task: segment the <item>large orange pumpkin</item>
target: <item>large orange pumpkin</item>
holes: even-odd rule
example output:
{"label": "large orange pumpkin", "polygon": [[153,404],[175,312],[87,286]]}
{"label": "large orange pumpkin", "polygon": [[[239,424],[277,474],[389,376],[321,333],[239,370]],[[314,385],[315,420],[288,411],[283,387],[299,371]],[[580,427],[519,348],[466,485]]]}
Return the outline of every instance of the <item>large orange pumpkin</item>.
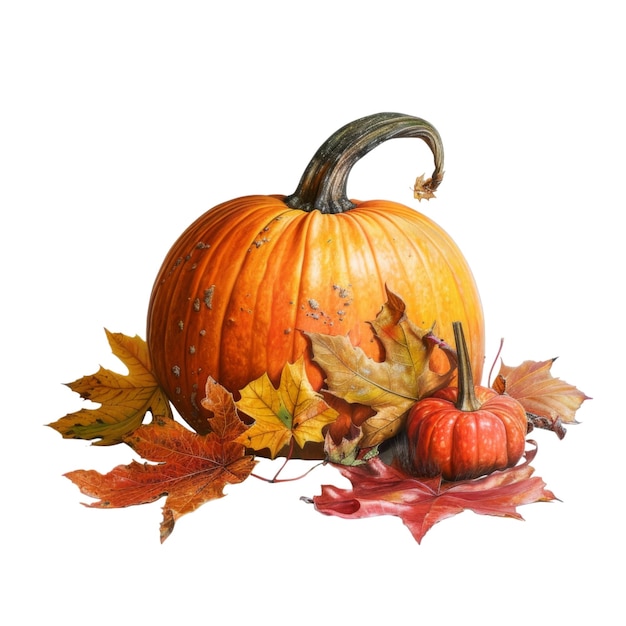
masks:
{"label": "large orange pumpkin", "polygon": [[[235,394],[253,380],[266,373],[277,385],[283,366],[305,354],[308,377],[316,389],[324,391],[324,374],[311,359],[311,350],[303,331],[345,335],[375,360],[385,356],[369,325],[387,299],[386,286],[404,300],[410,319],[428,329],[435,322],[435,332],[451,344],[452,320],[461,320],[467,333],[475,379],[481,376],[484,354],[483,316],[479,296],[470,268],[452,238],[431,220],[410,207],[384,200],[368,201],[349,200],[346,194],[347,178],[355,162],[380,143],[393,137],[418,137],[425,141],[433,153],[436,166],[432,176],[417,193],[429,198],[443,177],[443,149],[438,132],[423,119],[394,113],[380,113],[351,122],[332,135],[317,151],[292,196],[261,195],[238,198],[218,205],[199,217],[176,241],[166,257],[154,285],[148,312],[147,340],[156,377],[183,419],[200,434],[207,431],[206,416],[200,402],[209,375]],[[293,455],[308,458],[323,457],[321,445],[307,446]],[[355,410],[345,402],[329,399],[344,416]]]}

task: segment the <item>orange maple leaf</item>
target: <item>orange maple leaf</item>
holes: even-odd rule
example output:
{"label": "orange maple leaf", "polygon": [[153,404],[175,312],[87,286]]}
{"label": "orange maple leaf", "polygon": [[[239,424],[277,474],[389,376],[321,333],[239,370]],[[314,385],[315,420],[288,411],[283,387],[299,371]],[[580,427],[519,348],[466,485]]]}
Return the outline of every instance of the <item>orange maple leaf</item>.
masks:
{"label": "orange maple leaf", "polygon": [[536,361],[528,360],[515,367],[508,367],[502,361],[500,370],[492,386],[500,394],[507,394],[519,401],[526,411],[531,424],[546,429],[555,431],[562,438],[565,433],[563,423],[576,424],[575,414],[585,400],[590,398],[574,386],[552,376],[550,370],[556,358],[544,361]]}
{"label": "orange maple leaf", "polygon": [[96,374],[84,377],[67,385],[83,398],[100,404],[99,408],[89,409],[83,408],[48,425],[58,431],[65,438],[90,439],[100,439],[93,445],[111,445],[123,442],[125,437],[139,427],[148,411],[155,415],[171,417],[172,413],[168,400],[152,373],[151,364],[146,343],[139,336],[129,337],[119,333],[112,333],[105,329],[112,351],[128,368],[128,375],[119,374],[101,367]]}
{"label": "orange maple leaf", "polygon": [[[402,427],[407,410],[418,400],[446,386],[451,380],[456,364],[456,354],[453,349],[435,337],[431,330],[424,330],[415,325],[406,314],[404,301],[387,289],[388,299],[374,321],[370,322],[375,334],[383,345],[386,359],[382,362],[375,361],[366,355],[360,347],[354,347],[347,336],[333,336],[317,333],[306,333],[312,343],[314,359],[324,370],[329,392],[351,403],[356,403],[372,408],[376,413],[361,424],[362,436],[359,442],[360,447],[373,447],[395,435]],[[448,358],[450,369],[442,374],[431,370],[429,364],[432,353],[436,347],[441,348]]]}
{"label": "orange maple leaf", "polygon": [[268,448],[272,459],[294,439],[301,449],[308,442],[324,442],[323,427],[335,420],[338,413],[327,404],[321,395],[314,390],[307,377],[303,358],[301,357],[293,364],[286,364],[282,371],[279,387],[275,388],[266,374],[247,385],[240,393],[241,397],[237,404],[237,408],[255,420],[249,429],[237,440],[256,451]]}
{"label": "orange maple leaf", "polygon": [[82,493],[99,500],[86,506],[101,508],[117,508],[152,502],[166,495],[160,532],[162,542],[170,535],[177,520],[183,515],[193,511],[205,502],[224,496],[224,486],[242,482],[251,472],[255,464],[254,457],[245,454],[245,447],[235,441],[247,428],[238,415],[232,395],[210,378],[206,386],[207,395],[202,404],[214,414],[209,418],[211,433],[201,436],[168,417],[155,417],[150,424],[140,426],[123,440],[139,455],[152,463],[141,463],[133,461],[128,465],[119,465],[105,475],[91,469],[68,472],[66,476],[77,485]]}

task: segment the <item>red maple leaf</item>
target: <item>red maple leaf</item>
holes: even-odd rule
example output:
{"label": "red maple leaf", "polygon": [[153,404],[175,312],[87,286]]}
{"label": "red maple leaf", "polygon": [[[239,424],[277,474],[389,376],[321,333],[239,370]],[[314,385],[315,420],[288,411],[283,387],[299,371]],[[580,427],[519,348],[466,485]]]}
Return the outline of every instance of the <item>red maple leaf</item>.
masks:
{"label": "red maple leaf", "polygon": [[523,464],[477,479],[447,483],[439,478],[419,479],[408,475],[388,465],[376,457],[361,465],[351,466],[338,466],[339,471],[352,482],[352,489],[344,489],[329,485],[323,486],[321,495],[313,497],[313,502],[317,510],[325,514],[354,519],[383,515],[391,515],[400,517],[418,543],[435,523],[469,509],[478,514],[524,519],[517,511],[518,506],[534,502],[556,500],[555,494],[545,489],[545,484],[541,478],[532,476],[534,469],[529,465],[536,453],[536,448],[526,452]]}
{"label": "red maple leaf", "polygon": [[155,417],[151,423],[141,426],[122,440],[134,449],[136,453],[152,463],[141,463],[134,461],[127,465],[119,465],[105,475],[93,470],[75,470],[65,475],[80,488],[83,494],[99,500],[86,506],[101,508],[117,508],[152,502],[166,495],[160,532],[162,542],[170,535],[178,518],[194,510],[207,501],[222,497],[225,484],[241,483],[251,472],[255,464],[254,457],[245,454],[245,446],[234,440],[248,428],[238,416],[232,395],[210,378],[206,386],[207,397],[201,403],[214,413],[209,420],[212,431],[205,435],[200,435],[186,428],[169,417]]}

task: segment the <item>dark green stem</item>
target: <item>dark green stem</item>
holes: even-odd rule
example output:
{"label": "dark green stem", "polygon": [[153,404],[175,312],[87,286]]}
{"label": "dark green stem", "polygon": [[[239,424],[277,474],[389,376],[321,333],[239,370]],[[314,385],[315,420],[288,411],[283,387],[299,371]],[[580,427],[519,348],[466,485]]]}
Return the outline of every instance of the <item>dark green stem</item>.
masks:
{"label": "dark green stem", "polygon": [[354,204],[347,198],[347,181],[351,170],[357,161],[381,143],[393,138],[414,137],[419,138],[426,142],[433,154],[435,166],[432,176],[414,190],[418,199],[431,197],[443,178],[443,146],[439,134],[435,128],[423,119],[397,113],[379,113],[359,119],[344,126],[331,136],[318,150],[307,167],[295,192],[286,198],[285,202],[289,207],[306,211],[318,210],[324,213],[340,213],[354,208]]}

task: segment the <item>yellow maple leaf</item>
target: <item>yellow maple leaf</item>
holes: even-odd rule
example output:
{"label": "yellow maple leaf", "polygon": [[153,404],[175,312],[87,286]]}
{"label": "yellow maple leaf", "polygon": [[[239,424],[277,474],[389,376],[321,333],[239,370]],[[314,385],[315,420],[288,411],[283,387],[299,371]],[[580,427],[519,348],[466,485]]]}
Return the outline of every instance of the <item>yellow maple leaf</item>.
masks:
{"label": "yellow maple leaf", "polygon": [[322,396],[313,389],[306,375],[304,360],[301,356],[294,364],[286,364],[282,372],[279,387],[276,389],[266,374],[248,384],[241,392],[241,397],[237,403],[237,408],[255,420],[251,427],[237,440],[247,447],[257,451],[268,448],[271,458],[275,458],[278,453],[293,440],[302,449],[307,442],[324,442],[323,427],[336,419],[338,413],[325,402]]}
{"label": "yellow maple leaf", "polygon": [[128,375],[120,374],[101,367],[96,374],[83,377],[67,386],[83,398],[100,404],[98,408],[89,409],[83,408],[48,425],[56,430],[65,438],[88,439],[100,439],[93,445],[110,445],[121,443],[126,437],[140,426],[147,412],[164,417],[172,417],[170,405],[152,372],[151,364],[146,343],[139,336],[129,337],[120,333],[112,333],[105,329],[106,334],[113,353],[128,367]]}
{"label": "yellow maple leaf", "polygon": [[[363,448],[376,446],[397,433],[403,424],[406,412],[418,400],[433,393],[449,383],[456,366],[456,355],[454,350],[436,338],[431,331],[419,328],[406,316],[404,300],[387,289],[388,299],[375,320],[369,323],[385,349],[385,359],[382,363],[369,358],[359,347],[354,347],[347,336],[334,336],[318,333],[307,333],[312,343],[314,359],[326,373],[326,384],[331,393],[351,403],[358,403],[372,408],[377,412],[362,424],[362,437],[358,443]],[[443,349],[449,361],[449,370],[441,375],[429,368],[430,357],[436,347]]]}

